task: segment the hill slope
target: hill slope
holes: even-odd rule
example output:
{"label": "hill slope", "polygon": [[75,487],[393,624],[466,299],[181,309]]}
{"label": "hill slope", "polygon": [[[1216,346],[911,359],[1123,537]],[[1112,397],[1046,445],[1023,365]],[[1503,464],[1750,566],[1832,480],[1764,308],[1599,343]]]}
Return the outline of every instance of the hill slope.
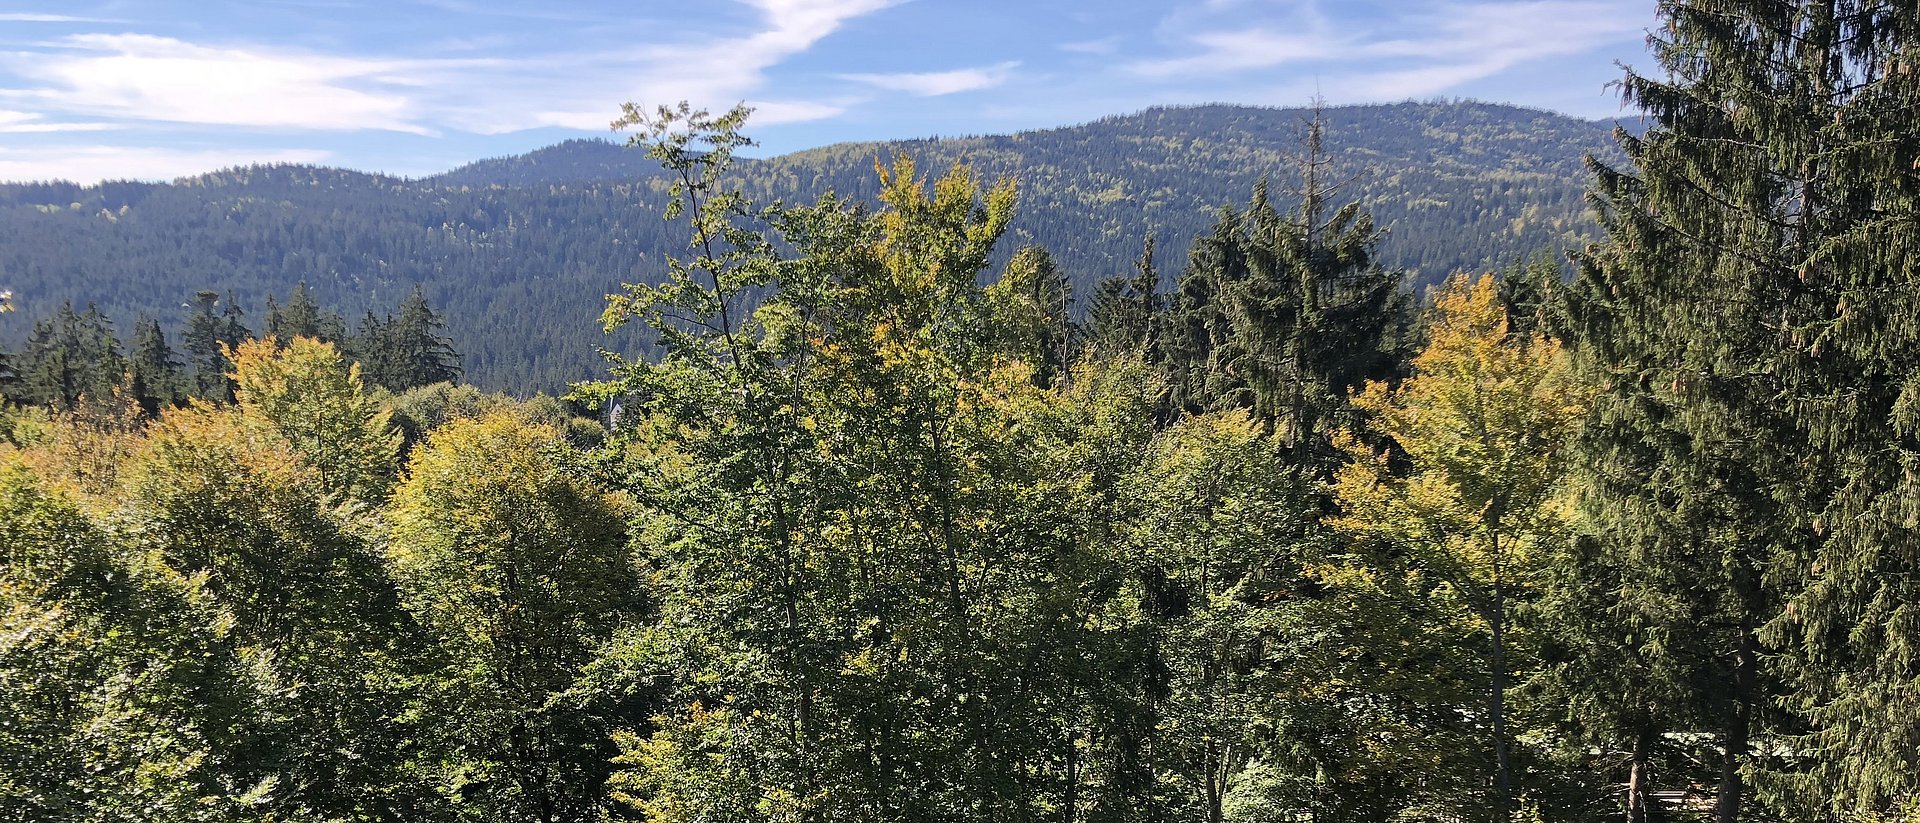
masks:
{"label": "hill slope", "polygon": [[[95,302],[125,326],[139,312],[177,323],[181,303],[197,289],[230,291],[251,308],[305,280],[326,303],[350,313],[390,306],[418,283],[447,315],[470,378],[489,388],[548,389],[600,372],[595,345],[631,349],[636,341],[602,337],[595,323],[605,292],[658,271],[660,254],[682,248],[676,227],[660,220],[657,170],[637,151],[585,139],[412,181],[325,168],[282,166],[230,170],[164,184],[0,185],[0,286],[14,289],[24,316],[40,315],[62,301]],[[839,145],[743,163],[742,180],[759,197],[810,199],[827,190],[864,198],[875,193],[874,159],[911,152],[925,171],[969,161],[986,176],[1016,175],[1022,184],[1023,207],[1003,252],[1028,241],[1045,244],[1080,286],[1125,271],[1149,230],[1160,236],[1163,270],[1178,271],[1185,248],[1222,206],[1243,204],[1255,179],[1267,174],[1282,202],[1295,185],[1292,159],[1306,113],[1300,110],[1201,106],[1157,109],[1072,127],[998,136]],[[1608,150],[1607,125],[1519,108],[1473,102],[1329,108],[1327,142],[1345,197],[1363,201],[1387,230],[1381,261],[1428,282],[1458,268],[1486,268],[1577,242],[1592,230],[1583,207],[1583,154]],[[17,344],[26,324],[9,319],[0,329],[0,340]]]}

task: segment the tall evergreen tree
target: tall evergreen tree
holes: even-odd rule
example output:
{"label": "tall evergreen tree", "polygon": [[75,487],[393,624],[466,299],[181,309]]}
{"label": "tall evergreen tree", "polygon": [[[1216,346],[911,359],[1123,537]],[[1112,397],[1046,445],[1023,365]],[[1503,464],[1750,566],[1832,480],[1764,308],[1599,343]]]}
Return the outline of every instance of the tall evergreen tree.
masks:
{"label": "tall evergreen tree", "polygon": [[84,397],[104,398],[124,379],[125,363],[109,320],[91,304],[85,313],[75,313],[70,304],[64,304],[55,314],[36,323],[22,354],[22,397],[31,403],[71,410]]}
{"label": "tall evergreen tree", "polygon": [[1143,250],[1132,274],[1105,279],[1097,284],[1087,306],[1088,342],[1098,354],[1109,356],[1124,353],[1136,353],[1150,360],[1155,358],[1156,338],[1155,319],[1161,308],[1160,275],[1155,263],[1156,238],[1150,233],[1144,241]]}
{"label": "tall evergreen tree", "polygon": [[1178,285],[1167,321],[1167,343],[1176,406],[1189,411],[1245,407],[1289,442],[1305,462],[1327,467],[1340,460],[1325,440],[1346,406],[1346,395],[1372,379],[1386,378],[1396,370],[1404,307],[1399,274],[1374,265],[1371,254],[1381,235],[1358,203],[1333,208],[1334,187],[1326,181],[1322,140],[1324,124],[1317,118],[1308,125],[1301,171],[1303,186],[1299,206],[1284,217],[1271,203],[1267,181],[1256,183],[1251,205],[1243,212],[1223,211],[1212,234],[1198,241]]}
{"label": "tall evergreen tree", "polygon": [[266,316],[266,336],[285,342],[295,337],[305,337],[336,343],[344,337],[344,323],[338,314],[323,311],[315,300],[305,281],[299,281],[291,292],[285,305],[277,305],[270,296]]}
{"label": "tall evergreen tree", "polygon": [[459,355],[443,335],[444,321],[428,304],[421,289],[417,288],[400,304],[398,316],[389,316],[383,320],[369,313],[362,322],[359,334],[352,348],[362,364],[367,380],[396,392],[416,387],[457,380],[460,376]]}
{"label": "tall evergreen tree", "polygon": [[225,352],[251,336],[242,321],[243,314],[230,294],[223,309],[218,292],[202,291],[195,294],[182,342],[191,371],[188,379],[190,394],[217,403],[229,403],[233,397],[233,386],[228,374],[232,366]]}
{"label": "tall evergreen tree", "polygon": [[176,403],[179,399],[180,383],[180,365],[168,343],[158,321],[151,318],[141,317],[136,322],[136,334],[129,366],[129,374],[134,398],[147,414],[154,414],[162,407]]}
{"label": "tall evergreen tree", "polygon": [[[1618,170],[1596,162],[1595,196],[1610,242],[1579,255],[1585,287],[1576,312],[1582,347],[1603,392],[1585,436],[1594,536],[1622,580],[1614,606],[1647,666],[1677,674],[1688,687],[1675,704],[1642,707],[1654,734],[1694,723],[1717,736],[1716,818],[1730,822],[1750,815],[1754,795],[1804,816],[1850,808],[1881,812],[1920,793],[1910,754],[1920,726],[1920,633],[1902,611],[1920,592],[1915,585],[1915,373],[1920,337],[1915,328],[1916,189],[1910,172],[1920,160],[1920,134],[1907,114],[1920,90],[1910,61],[1920,38],[1920,9],[1875,0],[1666,0],[1653,46],[1662,74],[1627,73],[1622,89],[1654,123],[1644,136],[1618,134],[1632,167]],[[1810,731],[1814,746],[1771,741]],[[1818,752],[1811,762],[1780,756],[1785,751]]]}

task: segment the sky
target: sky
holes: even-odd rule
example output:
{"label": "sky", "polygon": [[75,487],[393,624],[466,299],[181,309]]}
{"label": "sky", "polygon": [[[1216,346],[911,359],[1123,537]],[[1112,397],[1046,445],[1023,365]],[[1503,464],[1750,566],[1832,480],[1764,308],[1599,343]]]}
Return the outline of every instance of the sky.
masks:
{"label": "sky", "polygon": [[1297,107],[1318,95],[1331,105],[1456,97],[1511,103],[1593,118],[1627,116],[1608,84],[1621,76],[1620,64],[1644,66],[1655,0],[684,0],[624,0],[5,0],[0,3],[0,180],[166,179],[251,163],[310,162],[410,177],[437,173],[476,159],[522,153],[569,138],[605,136],[623,101],[649,106],[685,100],[718,111],[743,101],[756,108],[747,130],[767,155],[843,141],[998,133],[1073,124],[1159,105],[1212,102]]}

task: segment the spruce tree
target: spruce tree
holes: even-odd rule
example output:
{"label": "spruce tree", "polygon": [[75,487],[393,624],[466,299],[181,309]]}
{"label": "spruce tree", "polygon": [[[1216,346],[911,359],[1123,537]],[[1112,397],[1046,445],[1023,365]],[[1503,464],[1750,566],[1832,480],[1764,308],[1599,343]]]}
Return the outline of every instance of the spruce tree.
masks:
{"label": "spruce tree", "polygon": [[369,378],[374,382],[394,391],[456,380],[460,377],[459,356],[442,332],[445,322],[428,304],[421,289],[417,288],[400,304],[398,316],[379,322],[369,315],[362,327],[361,339]]}
{"label": "spruce tree", "polygon": [[125,364],[109,320],[91,304],[85,313],[76,313],[70,304],[64,304],[55,314],[36,323],[22,354],[22,396],[27,402],[63,409],[72,409],[85,397],[106,398],[124,377]]}
{"label": "spruce tree", "polygon": [[161,408],[178,402],[180,386],[180,365],[168,343],[157,320],[143,317],[137,321],[129,372],[134,399],[149,416]]}
{"label": "spruce tree", "polygon": [[1189,412],[1245,407],[1288,442],[1302,462],[1325,469],[1341,459],[1325,440],[1346,410],[1346,395],[1371,380],[1389,378],[1397,369],[1404,305],[1399,273],[1381,269],[1371,259],[1381,235],[1358,202],[1334,208],[1337,187],[1326,179],[1328,162],[1323,151],[1324,123],[1317,117],[1308,124],[1300,170],[1302,185],[1298,207],[1284,214],[1272,204],[1266,179],[1256,183],[1251,204],[1244,212],[1223,211],[1212,233],[1198,241],[1181,278],[1165,326],[1174,405]]}
{"label": "spruce tree", "polygon": [[323,311],[315,300],[305,281],[297,283],[284,306],[278,305],[269,297],[266,324],[267,337],[286,342],[295,337],[306,337],[328,342],[337,342],[343,337],[344,324],[339,315]]}
{"label": "spruce tree", "polygon": [[1904,611],[1920,592],[1914,580],[1915,362],[1915,169],[1920,150],[1910,113],[1919,80],[1908,57],[1920,32],[1920,10],[1873,0],[1668,0],[1659,7],[1664,25],[1651,40],[1662,74],[1628,73],[1621,87],[1653,123],[1642,137],[1618,131],[1630,168],[1594,163],[1595,198],[1610,241],[1578,255],[1584,283],[1575,316],[1581,347],[1602,393],[1584,437],[1592,535],[1621,582],[1609,611],[1626,628],[1640,663],[1686,686],[1645,709],[1651,732],[1705,731],[1714,733],[1716,818],[1728,822],[1750,815],[1754,795],[1799,816],[1853,809],[1881,812],[1916,796],[1911,750],[1920,722],[1920,634]]}
{"label": "spruce tree", "polygon": [[191,395],[218,403],[231,403],[233,387],[228,374],[232,366],[225,352],[251,336],[243,322],[243,314],[230,293],[225,307],[221,308],[218,292],[202,291],[195,295],[183,340],[190,368],[189,386]]}
{"label": "spruce tree", "polygon": [[1150,233],[1145,239],[1141,257],[1136,261],[1134,274],[1106,279],[1098,283],[1087,307],[1088,343],[1096,352],[1108,356],[1126,353],[1138,354],[1152,361],[1157,343],[1155,318],[1160,308],[1159,273],[1155,263],[1156,238]]}

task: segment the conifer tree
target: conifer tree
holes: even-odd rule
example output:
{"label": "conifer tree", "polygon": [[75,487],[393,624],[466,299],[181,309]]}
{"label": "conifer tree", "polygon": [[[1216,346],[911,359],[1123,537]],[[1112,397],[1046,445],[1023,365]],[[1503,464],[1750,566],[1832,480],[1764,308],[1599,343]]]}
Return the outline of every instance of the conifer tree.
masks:
{"label": "conifer tree", "polygon": [[[1919,88],[1909,60],[1920,34],[1920,10],[1871,0],[1668,0],[1659,7],[1664,25],[1651,40],[1661,74],[1628,73],[1621,87],[1653,122],[1644,137],[1618,132],[1630,169],[1594,162],[1596,198],[1610,241],[1579,255],[1584,285],[1575,313],[1582,349],[1603,391],[1585,435],[1593,533],[1621,581],[1613,611],[1631,630],[1637,656],[1690,686],[1672,704],[1650,707],[1647,717],[1716,733],[1716,818],[1727,823],[1751,815],[1751,798],[1783,805],[1800,817],[1851,808],[1882,812],[1917,793],[1910,746],[1920,722],[1914,629],[1893,604],[1913,601],[1913,481],[1913,404],[1902,393],[1914,384],[1915,204],[1911,176],[1920,148],[1909,112]],[[1804,733],[1815,720],[1811,763],[1777,756],[1800,746],[1768,737]]]}
{"label": "conifer tree", "polygon": [[1339,460],[1325,438],[1343,412],[1346,394],[1371,380],[1387,377],[1396,369],[1403,302],[1399,274],[1373,265],[1372,252],[1380,237],[1369,216],[1356,202],[1334,209],[1331,199],[1338,189],[1325,179],[1324,124],[1318,117],[1308,125],[1301,171],[1303,184],[1299,206],[1285,216],[1272,204],[1265,178],[1256,184],[1250,206],[1243,212],[1223,211],[1212,233],[1198,241],[1175,292],[1165,331],[1176,407],[1191,411],[1244,407],[1285,438],[1304,462],[1326,467]]}
{"label": "conifer tree", "polygon": [[396,392],[437,383],[456,381],[460,374],[458,353],[441,333],[445,322],[428,304],[421,289],[415,288],[401,304],[398,315],[379,320],[370,311],[361,324],[360,333],[353,346],[369,381]]}
{"label": "conifer tree", "polygon": [[344,324],[339,315],[322,311],[305,282],[297,283],[284,306],[277,305],[269,296],[266,317],[266,336],[284,342],[296,337],[306,337],[336,344],[344,335]]}
{"label": "conifer tree", "polygon": [[250,333],[242,322],[243,314],[230,293],[223,309],[218,292],[202,291],[195,294],[183,340],[183,347],[188,357],[190,394],[217,403],[231,403],[233,387],[228,375],[232,366],[225,351],[248,338]]}
{"label": "conifer tree", "polygon": [[1136,262],[1134,274],[1106,279],[1098,283],[1087,307],[1089,343],[1097,353],[1108,356],[1130,353],[1152,360],[1157,343],[1155,323],[1157,313],[1161,310],[1159,290],[1160,275],[1155,263],[1155,237],[1151,233],[1145,239],[1142,254]]}
{"label": "conifer tree", "polygon": [[64,304],[55,314],[36,323],[22,354],[22,396],[30,402],[66,410],[72,408],[84,397],[102,398],[111,393],[124,377],[125,364],[109,320],[91,304],[85,313],[75,313],[70,304]]}
{"label": "conifer tree", "polygon": [[136,321],[136,334],[129,366],[129,374],[134,398],[148,415],[179,401],[180,365],[171,349],[157,320],[143,317]]}

